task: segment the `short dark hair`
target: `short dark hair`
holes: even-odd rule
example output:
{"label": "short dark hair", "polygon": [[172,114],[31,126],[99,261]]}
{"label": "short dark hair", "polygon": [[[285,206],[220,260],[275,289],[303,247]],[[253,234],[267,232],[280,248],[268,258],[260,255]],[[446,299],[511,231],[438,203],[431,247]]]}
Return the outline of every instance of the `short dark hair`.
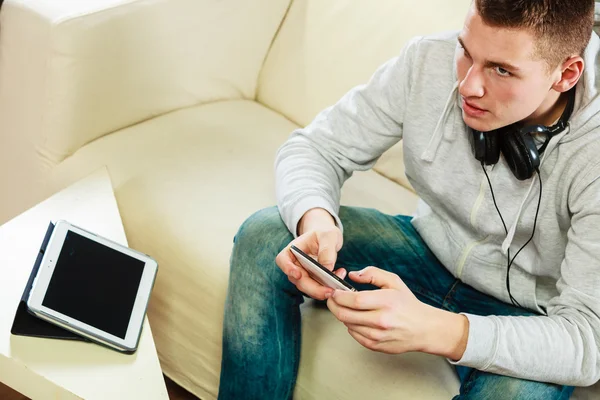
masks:
{"label": "short dark hair", "polygon": [[594,16],[595,0],[475,0],[477,11],[487,25],[504,28],[526,28],[535,36],[538,41],[536,48],[537,55],[548,63],[550,69],[554,68],[574,54],[582,56],[590,40],[594,23]]}

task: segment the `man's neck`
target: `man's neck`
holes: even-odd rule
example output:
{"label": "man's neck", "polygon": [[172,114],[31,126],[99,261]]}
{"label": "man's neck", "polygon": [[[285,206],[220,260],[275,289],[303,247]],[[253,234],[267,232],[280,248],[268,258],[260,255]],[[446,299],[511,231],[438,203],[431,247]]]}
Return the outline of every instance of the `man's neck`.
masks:
{"label": "man's neck", "polygon": [[562,115],[568,103],[568,92],[561,93],[553,92],[554,96],[549,97],[538,109],[535,113],[523,121],[524,125],[537,125],[535,124],[550,126],[554,124]]}

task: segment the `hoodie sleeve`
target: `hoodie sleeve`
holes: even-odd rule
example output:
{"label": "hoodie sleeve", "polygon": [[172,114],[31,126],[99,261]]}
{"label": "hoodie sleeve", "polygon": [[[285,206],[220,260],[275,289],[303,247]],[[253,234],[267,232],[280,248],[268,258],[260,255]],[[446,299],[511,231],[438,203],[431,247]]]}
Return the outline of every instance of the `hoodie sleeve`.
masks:
{"label": "hoodie sleeve", "polygon": [[289,138],[278,150],[275,162],[277,203],[282,218],[289,230],[295,235],[298,222],[305,212],[313,208],[324,208],[335,218],[339,227],[343,229],[338,216],[341,188],[344,183],[356,170],[369,170],[382,154],[401,139],[404,113],[409,90],[411,67],[414,52],[420,38],[415,38],[405,47],[400,55],[388,61],[377,70],[366,85],[359,86],[351,90],[334,105],[324,110],[306,127],[292,132]]}
{"label": "hoodie sleeve", "polygon": [[485,371],[527,379],[573,386],[589,386],[600,380],[600,172],[597,166],[571,190],[569,205],[572,215],[571,225],[567,235],[568,240],[561,268],[561,276],[557,283],[558,295],[549,302],[546,316],[517,317],[481,316],[466,314],[470,322],[470,328],[467,349],[462,358],[456,364],[468,366]]}

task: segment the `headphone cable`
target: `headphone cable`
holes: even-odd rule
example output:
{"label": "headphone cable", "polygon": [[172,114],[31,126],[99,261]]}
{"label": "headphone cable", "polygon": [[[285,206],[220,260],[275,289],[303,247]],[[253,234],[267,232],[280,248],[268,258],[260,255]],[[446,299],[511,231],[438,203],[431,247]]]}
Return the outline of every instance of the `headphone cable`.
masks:
{"label": "headphone cable", "polygon": [[[512,295],[510,288],[510,280],[509,275],[511,266],[518,255],[533,238],[535,233],[541,202],[543,185],[540,172],[538,168],[536,170],[540,185],[540,189],[537,208],[536,211],[532,233],[529,239],[525,243],[517,252],[511,260],[510,255],[510,248],[507,252],[507,264],[506,285],[510,300],[513,305],[518,307],[523,308],[517,300]],[[487,180],[491,193],[494,205],[499,216],[506,234],[508,235],[508,230],[497,204],[491,182],[483,162],[482,161],[481,165]]]}

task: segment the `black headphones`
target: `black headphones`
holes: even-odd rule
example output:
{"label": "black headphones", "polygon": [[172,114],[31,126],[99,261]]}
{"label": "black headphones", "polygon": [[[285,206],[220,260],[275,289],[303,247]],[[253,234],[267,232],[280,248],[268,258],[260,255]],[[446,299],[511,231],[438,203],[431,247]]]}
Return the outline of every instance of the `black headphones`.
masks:
{"label": "black headphones", "polygon": [[[573,111],[575,99],[575,88],[570,90],[568,103],[562,115],[557,123],[550,127],[542,125],[535,125],[520,127],[518,123],[489,132],[483,132],[472,129],[471,142],[475,158],[486,165],[492,165],[498,163],[501,151],[516,179],[523,180],[531,178],[540,164],[540,158],[552,137],[561,132],[567,127],[569,119]],[[546,139],[544,143],[538,150],[534,139],[531,134],[546,134]]]}

